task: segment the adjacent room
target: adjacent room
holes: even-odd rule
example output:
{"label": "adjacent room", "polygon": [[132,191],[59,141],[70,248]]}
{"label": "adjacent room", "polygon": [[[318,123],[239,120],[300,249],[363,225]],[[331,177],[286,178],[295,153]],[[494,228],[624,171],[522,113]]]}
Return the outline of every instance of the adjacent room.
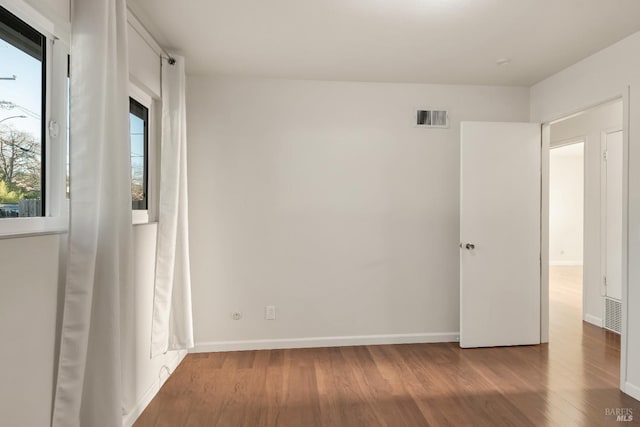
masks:
{"label": "adjacent room", "polygon": [[550,283],[551,293],[569,305],[578,305],[578,316],[574,317],[599,327],[603,327],[619,334],[621,330],[620,311],[623,270],[622,247],[623,235],[623,187],[625,156],[623,145],[623,100],[615,100],[553,122],[550,127],[549,222],[549,245]]}
{"label": "adjacent room", "polygon": [[0,0],[0,336],[0,425],[9,427],[282,426],[620,425],[638,423],[640,405],[640,263],[640,104],[640,3],[635,0],[521,0],[273,1],[65,0]]}

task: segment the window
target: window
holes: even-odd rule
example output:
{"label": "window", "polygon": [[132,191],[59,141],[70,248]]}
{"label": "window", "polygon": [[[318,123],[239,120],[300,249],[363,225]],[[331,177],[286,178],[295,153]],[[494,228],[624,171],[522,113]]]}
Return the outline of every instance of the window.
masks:
{"label": "window", "polygon": [[4,8],[0,7],[0,218],[23,217],[36,217],[45,215],[45,163],[45,119],[46,69],[46,37]]}
{"label": "window", "polygon": [[130,133],[131,155],[131,178],[132,210],[148,210],[148,152],[149,130],[149,108],[132,98],[130,98]]}
{"label": "window", "polygon": [[37,233],[64,232],[68,225],[68,213],[65,198],[65,169],[67,130],[67,72],[69,49],[69,35],[64,26],[58,26],[24,1],[2,2],[0,9],[0,238]]}

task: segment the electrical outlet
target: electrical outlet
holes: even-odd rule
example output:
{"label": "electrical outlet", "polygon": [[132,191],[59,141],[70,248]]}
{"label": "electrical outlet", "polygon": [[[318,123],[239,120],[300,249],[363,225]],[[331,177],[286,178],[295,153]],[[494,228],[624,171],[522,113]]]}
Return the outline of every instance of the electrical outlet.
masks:
{"label": "electrical outlet", "polygon": [[238,320],[242,319],[242,312],[236,311],[231,313],[231,318],[234,320]]}
{"label": "electrical outlet", "polygon": [[275,320],[276,318],[276,307],[272,305],[265,307],[265,320]]}

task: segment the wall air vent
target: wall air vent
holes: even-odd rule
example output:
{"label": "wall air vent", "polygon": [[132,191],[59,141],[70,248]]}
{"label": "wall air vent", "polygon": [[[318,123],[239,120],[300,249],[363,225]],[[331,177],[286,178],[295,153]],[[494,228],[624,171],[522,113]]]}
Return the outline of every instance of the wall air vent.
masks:
{"label": "wall air vent", "polygon": [[416,122],[417,126],[429,128],[449,128],[449,123],[448,112],[445,110],[418,110],[416,116]]}
{"label": "wall air vent", "polygon": [[609,330],[621,334],[621,323],[622,309],[621,302],[615,299],[605,297],[605,318],[604,327]]}

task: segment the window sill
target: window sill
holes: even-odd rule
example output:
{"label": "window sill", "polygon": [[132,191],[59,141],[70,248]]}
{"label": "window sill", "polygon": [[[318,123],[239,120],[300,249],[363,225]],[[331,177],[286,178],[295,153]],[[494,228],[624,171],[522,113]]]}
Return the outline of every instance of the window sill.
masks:
{"label": "window sill", "polygon": [[0,219],[0,239],[7,239],[28,237],[52,234],[64,234],[68,232],[68,221],[67,217],[34,217],[32,218],[6,218]]}
{"label": "window sill", "polygon": [[137,225],[149,223],[149,218],[148,211],[146,210],[134,210],[136,209],[132,210],[132,223],[133,225]]}
{"label": "window sill", "polygon": [[148,226],[156,225],[159,223],[156,221],[148,221],[150,222],[136,223],[138,224],[134,223],[133,226],[133,227],[137,227]]}
{"label": "window sill", "polygon": [[[68,234],[68,221],[66,217],[35,217],[33,218],[4,218],[0,219],[0,240],[33,237],[47,235]],[[144,215],[136,215],[134,211],[132,226],[158,225],[158,221],[150,221],[146,211],[144,211]]]}

